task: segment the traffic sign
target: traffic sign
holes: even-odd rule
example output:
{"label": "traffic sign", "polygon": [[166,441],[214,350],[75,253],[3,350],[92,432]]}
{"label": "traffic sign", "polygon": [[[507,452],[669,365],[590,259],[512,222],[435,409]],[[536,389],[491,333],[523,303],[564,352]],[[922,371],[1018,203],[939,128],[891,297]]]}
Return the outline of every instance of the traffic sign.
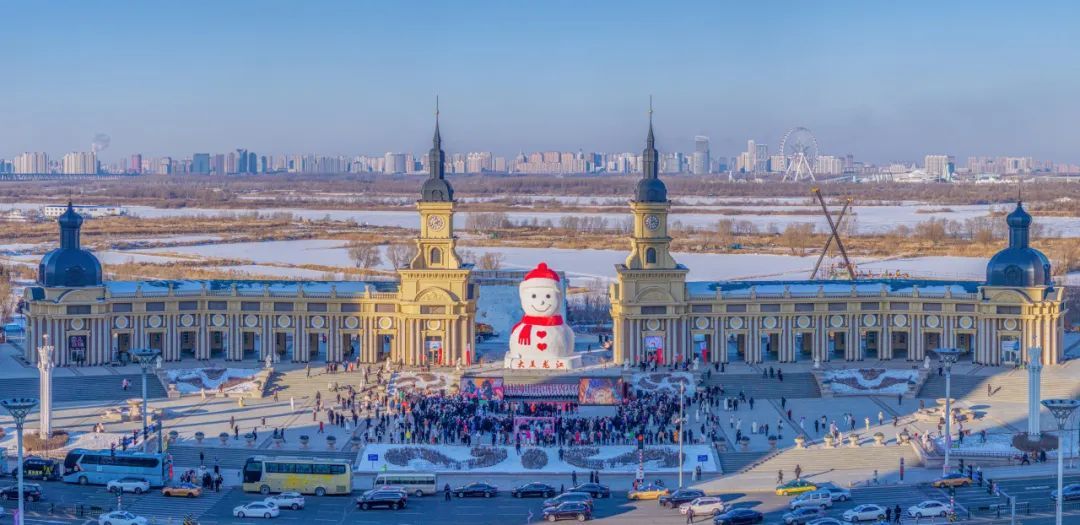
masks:
{"label": "traffic sign", "polygon": [[702,454],[697,456],[697,461],[701,463],[704,463],[708,461],[708,455]]}
{"label": "traffic sign", "polygon": [[368,454],[367,457],[368,461],[373,462],[375,462],[379,460],[379,455],[377,454]]}

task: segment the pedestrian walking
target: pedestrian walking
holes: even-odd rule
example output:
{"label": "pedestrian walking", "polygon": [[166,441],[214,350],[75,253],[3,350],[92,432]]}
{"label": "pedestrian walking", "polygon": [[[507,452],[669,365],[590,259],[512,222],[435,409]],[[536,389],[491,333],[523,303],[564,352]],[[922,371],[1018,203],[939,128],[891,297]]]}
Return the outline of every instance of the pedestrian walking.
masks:
{"label": "pedestrian walking", "polygon": [[898,525],[902,522],[902,510],[898,503],[895,506],[893,515],[894,523]]}
{"label": "pedestrian walking", "polygon": [[784,475],[782,470],[778,470],[777,477],[777,485],[779,485],[783,484]]}
{"label": "pedestrian walking", "polygon": [[692,507],[689,507],[687,511],[687,516],[686,523],[689,524],[693,523],[694,519],[694,511]]}
{"label": "pedestrian walking", "polygon": [[295,411],[295,398],[291,396],[290,399],[290,411]]}
{"label": "pedestrian walking", "polygon": [[449,484],[448,483],[444,485],[444,500],[446,501],[450,501],[451,499],[451,489]]}
{"label": "pedestrian walking", "polygon": [[892,520],[892,514],[893,512],[891,507],[886,506],[885,511],[885,519],[886,523],[891,522]]}
{"label": "pedestrian walking", "polygon": [[573,486],[577,486],[577,474],[575,469],[573,472],[572,470],[572,484]]}
{"label": "pedestrian walking", "polygon": [[902,404],[902,400],[903,396],[902,394],[898,394],[897,397],[898,406],[901,406]]}
{"label": "pedestrian walking", "polygon": [[795,472],[796,479],[801,479],[801,477],[802,469],[800,464],[797,464],[794,469],[794,474]]}
{"label": "pedestrian walking", "polygon": [[883,412],[881,411],[879,411],[877,419],[878,420],[878,424],[879,426],[883,424],[884,416]]}

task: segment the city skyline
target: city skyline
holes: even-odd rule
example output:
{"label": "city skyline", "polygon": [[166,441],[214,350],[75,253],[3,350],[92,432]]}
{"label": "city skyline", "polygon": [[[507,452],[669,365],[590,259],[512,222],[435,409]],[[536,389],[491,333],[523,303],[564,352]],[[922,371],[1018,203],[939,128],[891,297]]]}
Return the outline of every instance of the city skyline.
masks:
{"label": "city skyline", "polygon": [[797,126],[813,128],[824,150],[877,163],[918,160],[930,152],[948,151],[957,156],[1022,155],[1064,162],[1080,162],[1068,131],[1080,112],[1073,96],[1080,74],[1066,66],[1079,38],[1068,27],[1078,8],[1068,3],[1042,3],[1039,10],[1014,10],[1006,3],[959,3],[894,6],[845,2],[816,5],[776,2],[747,5],[699,3],[547,3],[540,7],[487,2],[394,4],[243,2],[164,5],[129,2],[45,4],[25,2],[11,5],[12,26],[0,42],[24,51],[11,57],[10,71],[17,72],[0,101],[8,125],[0,130],[0,157],[9,158],[26,151],[82,152],[98,132],[113,136],[113,144],[99,156],[108,161],[117,152],[159,156],[184,151],[228,151],[243,143],[255,151],[308,151],[347,155],[357,151],[421,151],[435,96],[441,95],[451,150],[492,151],[508,156],[520,151],[633,151],[640,140],[649,94],[655,95],[658,146],[665,151],[692,151],[695,135],[710,136],[712,155],[736,155],[748,136],[774,147],[786,129]]}

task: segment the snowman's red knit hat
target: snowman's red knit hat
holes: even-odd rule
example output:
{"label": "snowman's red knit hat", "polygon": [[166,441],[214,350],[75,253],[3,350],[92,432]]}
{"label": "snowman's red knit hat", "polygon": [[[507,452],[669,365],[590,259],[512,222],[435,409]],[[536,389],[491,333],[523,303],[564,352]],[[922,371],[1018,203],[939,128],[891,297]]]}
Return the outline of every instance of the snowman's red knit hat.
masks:
{"label": "snowman's red knit hat", "polygon": [[525,276],[526,281],[537,279],[544,279],[551,280],[558,283],[560,280],[559,275],[554,271],[549,268],[545,262],[540,262],[537,267],[527,273]]}

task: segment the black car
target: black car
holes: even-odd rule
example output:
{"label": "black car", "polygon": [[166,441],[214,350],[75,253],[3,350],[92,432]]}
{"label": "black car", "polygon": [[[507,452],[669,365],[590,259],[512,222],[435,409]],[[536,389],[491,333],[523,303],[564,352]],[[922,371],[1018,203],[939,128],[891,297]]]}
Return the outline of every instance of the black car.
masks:
{"label": "black car", "polygon": [[[25,458],[23,465],[23,473],[24,479],[48,480],[55,481],[60,480],[62,471],[60,462],[56,460],[36,457]],[[18,473],[17,467],[10,472],[13,478],[17,477]]]}
{"label": "black car", "polygon": [[570,492],[579,492],[586,493],[595,498],[608,498],[611,494],[610,488],[606,486],[596,483],[584,483],[572,488],[567,491]]}
{"label": "black car", "polygon": [[713,521],[714,525],[747,525],[760,523],[764,521],[764,517],[762,513],[751,509],[737,508],[714,517]]}
{"label": "black car", "polygon": [[550,522],[552,522],[563,519],[575,519],[578,521],[584,521],[592,519],[592,510],[590,506],[580,502],[566,502],[557,506],[544,508],[542,518]]}
{"label": "black car", "polygon": [[367,510],[377,508],[404,509],[407,503],[407,496],[404,492],[395,490],[374,489],[366,492],[355,500],[358,509],[363,510]]}
{"label": "black car", "polygon": [[515,488],[511,490],[511,496],[516,498],[531,497],[542,497],[549,498],[554,496],[558,491],[553,486],[543,483],[529,483]]}
{"label": "black car", "polygon": [[[1063,501],[1072,501],[1080,499],[1080,484],[1073,483],[1064,486],[1063,489],[1064,496]],[[1051,491],[1050,499],[1056,501],[1058,496],[1058,490]]]}
{"label": "black car", "polygon": [[555,497],[546,499],[544,500],[543,505],[545,508],[550,507],[556,507],[567,502],[574,502],[583,503],[587,505],[591,508],[593,504],[593,499],[589,494],[582,492],[565,492]]}
{"label": "black car", "polygon": [[666,507],[676,508],[683,504],[705,496],[704,491],[696,489],[679,489],[669,494],[663,495],[658,498],[659,504]]}
{"label": "black car", "polygon": [[470,483],[452,490],[453,494],[457,497],[483,497],[488,498],[496,496],[499,493],[497,487],[481,482],[476,482],[474,483]]}
{"label": "black car", "polygon": [[[39,501],[43,496],[42,491],[40,486],[35,484],[28,484],[24,483],[23,490],[24,499],[34,502]],[[18,485],[12,485],[0,489],[0,498],[7,500],[14,500],[18,499]]]}

